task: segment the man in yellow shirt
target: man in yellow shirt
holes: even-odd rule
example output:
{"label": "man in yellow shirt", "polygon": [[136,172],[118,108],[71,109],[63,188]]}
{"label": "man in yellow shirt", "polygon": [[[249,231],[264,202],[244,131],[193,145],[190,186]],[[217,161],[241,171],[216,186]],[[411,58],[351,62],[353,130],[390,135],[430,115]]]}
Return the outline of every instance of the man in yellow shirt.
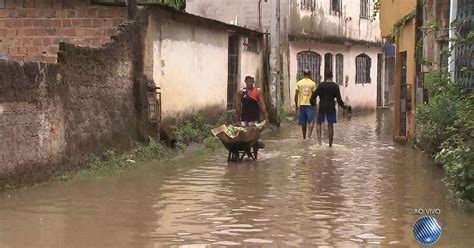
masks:
{"label": "man in yellow shirt", "polygon": [[307,125],[309,122],[309,133],[308,138],[311,138],[314,125],[314,112],[312,107],[310,101],[312,94],[316,89],[317,84],[311,79],[311,73],[308,69],[304,69],[303,72],[304,78],[297,82],[295,96],[295,100],[296,112],[299,113],[299,123],[302,127],[303,139],[306,139]]}

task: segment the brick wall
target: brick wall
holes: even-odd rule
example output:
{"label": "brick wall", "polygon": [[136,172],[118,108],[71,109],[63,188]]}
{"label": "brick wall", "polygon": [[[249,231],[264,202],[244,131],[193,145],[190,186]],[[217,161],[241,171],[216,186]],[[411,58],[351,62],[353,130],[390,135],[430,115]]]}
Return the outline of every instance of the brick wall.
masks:
{"label": "brick wall", "polygon": [[146,18],[139,22],[124,26],[113,38],[111,42],[100,48],[86,48],[68,44],[61,45],[58,64],[48,64],[44,62],[28,62],[0,61],[0,189],[7,184],[14,185],[42,181],[58,171],[68,170],[72,167],[85,165],[86,156],[91,153],[100,153],[108,149],[126,149],[136,142],[149,136],[146,129],[150,127],[147,120],[146,91],[147,82],[143,75],[143,57],[142,40],[136,37],[143,37],[142,30]]}
{"label": "brick wall", "polygon": [[59,47],[59,43],[62,41],[82,46],[98,47],[110,41],[110,36],[115,32],[117,27],[126,19],[126,7],[112,6],[90,5],[88,0],[6,0],[6,5],[4,9],[0,8],[0,59],[5,58],[16,61],[43,61],[51,63],[56,62],[57,54]]}

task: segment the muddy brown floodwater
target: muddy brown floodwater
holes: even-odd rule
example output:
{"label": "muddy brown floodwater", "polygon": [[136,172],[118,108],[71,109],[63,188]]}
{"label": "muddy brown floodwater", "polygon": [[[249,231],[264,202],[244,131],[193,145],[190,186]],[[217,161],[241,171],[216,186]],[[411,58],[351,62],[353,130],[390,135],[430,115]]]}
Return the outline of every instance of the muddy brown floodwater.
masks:
{"label": "muddy brown floodwater", "polygon": [[347,120],[340,120],[335,129],[335,146],[331,148],[300,140],[300,129],[295,124],[284,126],[281,130],[265,133],[266,148],[260,152],[259,160],[227,165],[226,152],[222,150],[210,155],[191,155],[157,166],[144,167],[120,177],[61,183],[50,183],[26,189],[7,192],[0,195],[0,248],[33,247],[82,247],[135,247],[190,246],[198,247],[219,246],[286,246],[379,247],[411,247],[418,246],[413,237],[412,226],[419,217],[413,214],[415,208],[438,208],[442,211],[437,217],[442,227],[442,235],[436,246],[445,247],[474,247],[474,210],[454,204],[449,200],[442,182],[442,171],[412,147],[398,145],[391,140],[391,117],[383,112]]}

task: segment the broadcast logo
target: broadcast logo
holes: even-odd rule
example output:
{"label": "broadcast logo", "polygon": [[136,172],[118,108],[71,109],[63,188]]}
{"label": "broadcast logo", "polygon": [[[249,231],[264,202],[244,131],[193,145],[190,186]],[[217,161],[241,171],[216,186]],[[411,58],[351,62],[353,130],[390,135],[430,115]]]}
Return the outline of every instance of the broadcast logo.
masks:
{"label": "broadcast logo", "polygon": [[[413,232],[415,240],[422,245],[432,245],[436,243],[439,239],[441,235],[442,231],[441,227],[438,221],[435,217],[431,216],[425,216],[418,219],[415,223],[413,228]],[[419,209],[415,209],[415,214],[420,215],[426,214],[431,215],[439,215],[441,211],[438,209],[425,209],[427,210]]]}

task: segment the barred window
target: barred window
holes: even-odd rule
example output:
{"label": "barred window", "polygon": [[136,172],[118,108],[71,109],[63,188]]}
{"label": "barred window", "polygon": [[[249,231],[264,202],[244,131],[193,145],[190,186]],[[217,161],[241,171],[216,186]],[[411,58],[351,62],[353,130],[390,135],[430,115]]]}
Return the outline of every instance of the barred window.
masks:
{"label": "barred window", "polygon": [[331,0],[331,5],[330,7],[331,11],[339,13],[341,8],[340,9],[341,1],[339,0]]}
{"label": "barred window", "polygon": [[315,9],[315,4],[316,6],[315,0],[300,0],[300,8],[303,10],[309,10],[314,11]]}
{"label": "barred window", "polygon": [[333,55],[330,53],[326,53],[324,56],[324,63],[325,61],[324,68],[324,80],[326,80],[327,79],[329,74],[333,74]]}
{"label": "barred window", "polygon": [[343,85],[343,55],[341,54],[337,54],[336,57],[336,72],[335,79],[337,84],[342,85]]}
{"label": "barred window", "polygon": [[297,74],[297,80],[301,80],[303,77],[303,70],[305,69],[309,69],[311,73],[311,78],[316,81],[320,83],[320,71],[321,57],[318,53],[310,51],[304,51],[297,54],[297,65],[298,69]]}
{"label": "barred window", "polygon": [[245,39],[244,37],[243,47],[244,45],[244,50],[256,53],[259,53],[259,43],[257,38],[255,37],[246,37]]}
{"label": "barred window", "polygon": [[5,8],[5,0],[0,0],[0,8]]}
{"label": "barred window", "polygon": [[370,73],[371,67],[371,61],[370,57],[365,54],[361,54],[356,57],[356,82],[354,83],[360,83],[364,84],[367,83],[371,83]]}
{"label": "barred window", "polygon": [[370,18],[369,17],[370,7],[370,0],[361,0],[360,5],[360,17],[366,19]]}

